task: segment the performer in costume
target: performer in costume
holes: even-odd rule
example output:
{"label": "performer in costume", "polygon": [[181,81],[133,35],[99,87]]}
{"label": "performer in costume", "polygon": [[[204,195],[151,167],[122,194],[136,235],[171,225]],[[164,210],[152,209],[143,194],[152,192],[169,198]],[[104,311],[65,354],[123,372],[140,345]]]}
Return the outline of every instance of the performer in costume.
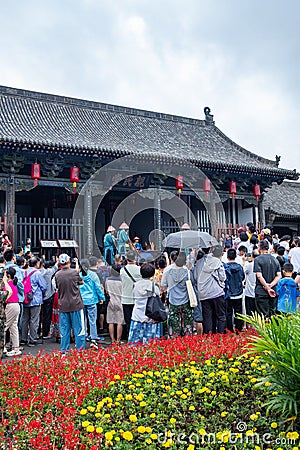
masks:
{"label": "performer in costume", "polygon": [[107,233],[105,235],[103,240],[104,248],[104,258],[107,263],[107,264],[112,265],[114,261],[114,257],[116,248],[116,239],[114,235],[115,229],[111,224],[107,229]]}
{"label": "performer in costume", "polygon": [[118,248],[118,254],[124,257],[129,247],[130,240],[128,234],[129,227],[124,221],[119,227],[118,236],[117,234]]}
{"label": "performer in costume", "polygon": [[139,237],[135,236],[137,237],[134,237],[133,241],[133,245],[136,249],[137,250],[139,251],[142,250],[142,246],[139,241],[140,240]]}

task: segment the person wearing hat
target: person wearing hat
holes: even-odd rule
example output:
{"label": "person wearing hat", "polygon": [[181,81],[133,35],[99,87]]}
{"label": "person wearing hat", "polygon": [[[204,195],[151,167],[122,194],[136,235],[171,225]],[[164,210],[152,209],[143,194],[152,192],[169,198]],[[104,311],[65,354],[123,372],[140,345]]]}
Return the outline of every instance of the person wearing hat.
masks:
{"label": "person wearing hat", "polygon": [[70,338],[71,328],[74,332],[76,349],[80,350],[85,349],[85,332],[84,307],[79,288],[84,282],[79,274],[79,267],[77,258],[75,259],[76,269],[70,269],[70,257],[66,254],[61,254],[59,257],[59,262],[62,268],[55,275],[55,280],[58,291],[59,324],[61,337],[60,345],[60,349],[63,354],[69,351],[70,347]]}
{"label": "person wearing hat", "polygon": [[114,257],[116,250],[116,240],[114,235],[115,229],[111,224],[107,229],[107,233],[105,235],[103,240],[104,250],[104,258],[107,263],[107,264],[112,265],[114,261]]}
{"label": "person wearing hat", "polygon": [[117,234],[118,250],[118,254],[122,256],[123,257],[125,257],[126,252],[129,247],[129,244],[130,240],[128,234],[129,227],[124,221],[119,227],[118,236]]}
{"label": "person wearing hat", "polygon": [[133,240],[133,246],[139,251],[143,250],[142,249],[142,246],[139,241],[140,241],[140,238],[137,236],[135,236]]}

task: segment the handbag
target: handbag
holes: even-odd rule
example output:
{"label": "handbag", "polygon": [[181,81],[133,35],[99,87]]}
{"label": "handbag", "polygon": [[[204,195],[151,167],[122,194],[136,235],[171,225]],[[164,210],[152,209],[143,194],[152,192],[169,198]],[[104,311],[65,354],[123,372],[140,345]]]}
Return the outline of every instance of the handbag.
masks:
{"label": "handbag", "polygon": [[196,307],[198,303],[195,291],[192,283],[190,277],[190,272],[188,269],[188,280],[186,280],[186,284],[190,305],[192,308]]}
{"label": "handbag", "polygon": [[153,281],[152,288],[152,295],[148,297],[146,306],[145,315],[150,318],[157,322],[163,322],[167,320],[168,315],[164,305],[162,301],[161,300],[159,295],[155,293],[154,285]]}

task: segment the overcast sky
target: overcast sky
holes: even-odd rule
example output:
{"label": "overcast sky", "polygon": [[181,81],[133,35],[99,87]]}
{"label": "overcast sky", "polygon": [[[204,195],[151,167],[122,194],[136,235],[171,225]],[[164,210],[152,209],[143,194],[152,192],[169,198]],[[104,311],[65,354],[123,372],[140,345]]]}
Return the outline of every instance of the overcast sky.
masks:
{"label": "overcast sky", "polygon": [[210,107],[216,124],[226,135],[245,148],[259,155],[275,160],[275,155],[281,155],[280,167],[300,170],[299,132],[300,100],[300,73],[299,42],[300,0],[45,0],[0,0],[1,14],[0,38],[1,46],[0,85],[9,86],[139,108],[203,119],[205,105]]}

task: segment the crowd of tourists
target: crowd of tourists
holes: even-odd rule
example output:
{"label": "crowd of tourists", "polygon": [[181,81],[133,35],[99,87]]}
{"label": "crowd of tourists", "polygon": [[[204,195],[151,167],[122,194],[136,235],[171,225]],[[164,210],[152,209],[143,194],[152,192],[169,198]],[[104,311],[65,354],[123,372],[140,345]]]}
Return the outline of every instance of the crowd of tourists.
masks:
{"label": "crowd of tourists", "polygon": [[[274,236],[267,227],[258,233],[251,222],[239,229],[236,236],[222,234],[220,245],[207,248],[175,249],[157,255],[151,251],[151,247],[143,248],[136,236],[132,243],[128,237],[128,226],[124,222],[120,231],[125,230],[119,245],[115,245],[113,227],[108,227],[104,259],[91,255],[79,261],[64,252],[48,261],[32,253],[30,238],[24,246],[13,250],[9,237],[1,232],[0,265],[1,288],[0,293],[0,354],[10,357],[21,355],[25,346],[36,346],[44,339],[57,339],[63,354],[69,351],[72,338],[77,349],[82,350],[88,345],[97,349],[101,344],[106,326],[113,346],[126,341],[133,344],[148,343],[150,339],[208,333],[243,332],[247,326],[241,315],[251,315],[256,312],[268,318],[275,314],[294,314],[299,307],[300,261],[300,236]],[[148,304],[151,297],[159,301],[167,320],[154,319],[148,312]]]}

